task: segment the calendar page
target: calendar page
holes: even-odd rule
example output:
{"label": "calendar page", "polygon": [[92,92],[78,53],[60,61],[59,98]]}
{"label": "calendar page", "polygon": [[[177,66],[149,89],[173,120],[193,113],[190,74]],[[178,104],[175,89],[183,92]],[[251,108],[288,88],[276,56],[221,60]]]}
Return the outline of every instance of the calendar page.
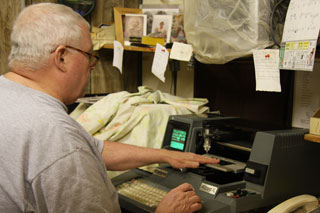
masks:
{"label": "calendar page", "polygon": [[320,0],[291,0],[286,17],[280,51],[280,64],[279,68],[282,69],[300,70],[311,71],[313,70],[315,52],[319,33],[320,21]]}

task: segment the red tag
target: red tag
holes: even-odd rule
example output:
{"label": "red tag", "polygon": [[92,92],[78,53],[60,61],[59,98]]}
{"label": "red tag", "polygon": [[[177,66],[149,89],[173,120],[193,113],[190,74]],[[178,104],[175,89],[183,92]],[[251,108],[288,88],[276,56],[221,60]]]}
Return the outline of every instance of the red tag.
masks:
{"label": "red tag", "polygon": [[269,58],[270,56],[271,55],[267,54],[266,53],[265,58]]}

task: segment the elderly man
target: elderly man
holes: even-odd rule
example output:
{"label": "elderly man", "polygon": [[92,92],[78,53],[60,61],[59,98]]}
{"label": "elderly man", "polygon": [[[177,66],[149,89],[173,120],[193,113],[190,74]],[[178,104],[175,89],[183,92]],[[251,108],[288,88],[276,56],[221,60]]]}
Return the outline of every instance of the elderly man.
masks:
{"label": "elderly man", "polygon": [[[34,4],[24,9],[18,17],[14,25],[11,36],[11,51],[9,57],[9,72],[0,77],[0,171],[0,212],[121,212],[118,202],[118,196],[110,180],[107,176],[106,170],[125,170],[157,162],[165,162],[176,168],[197,167],[202,163],[216,163],[217,160],[190,153],[174,152],[166,150],[146,148],[99,140],[95,139],[67,114],[66,105],[72,103],[78,98],[83,96],[90,72],[95,67],[98,57],[89,52],[92,47],[88,23],[79,15],[69,8],[63,5],[48,3]],[[179,186],[168,193],[157,208],[157,212],[192,212],[201,209],[201,200],[194,192],[192,186],[186,183]]]}

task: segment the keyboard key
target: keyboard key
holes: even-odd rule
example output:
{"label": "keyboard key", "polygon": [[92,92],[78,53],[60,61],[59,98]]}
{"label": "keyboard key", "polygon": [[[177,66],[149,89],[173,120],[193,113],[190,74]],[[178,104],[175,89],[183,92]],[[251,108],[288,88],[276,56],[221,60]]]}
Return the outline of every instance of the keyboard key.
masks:
{"label": "keyboard key", "polygon": [[145,180],[141,179],[133,179],[131,180],[121,184],[116,187],[118,193],[123,195],[129,198],[145,205],[153,208],[157,207],[160,202],[167,193],[167,191],[160,189],[162,187],[158,187],[154,184],[147,183]]}

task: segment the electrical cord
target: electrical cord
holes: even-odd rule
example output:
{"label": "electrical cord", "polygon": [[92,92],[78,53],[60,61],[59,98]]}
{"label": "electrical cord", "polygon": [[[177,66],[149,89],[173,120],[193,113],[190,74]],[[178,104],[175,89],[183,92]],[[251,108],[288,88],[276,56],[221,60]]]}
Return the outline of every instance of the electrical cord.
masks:
{"label": "electrical cord", "polygon": [[[290,0],[278,0],[280,1],[276,2],[272,10],[270,21],[270,32],[272,39],[277,46],[280,47],[280,42],[278,42],[275,36],[275,31],[277,23],[278,24],[284,24],[287,11]],[[277,14],[276,12],[277,10]],[[280,37],[282,37],[281,35]],[[281,33],[282,35],[282,32]]]}

